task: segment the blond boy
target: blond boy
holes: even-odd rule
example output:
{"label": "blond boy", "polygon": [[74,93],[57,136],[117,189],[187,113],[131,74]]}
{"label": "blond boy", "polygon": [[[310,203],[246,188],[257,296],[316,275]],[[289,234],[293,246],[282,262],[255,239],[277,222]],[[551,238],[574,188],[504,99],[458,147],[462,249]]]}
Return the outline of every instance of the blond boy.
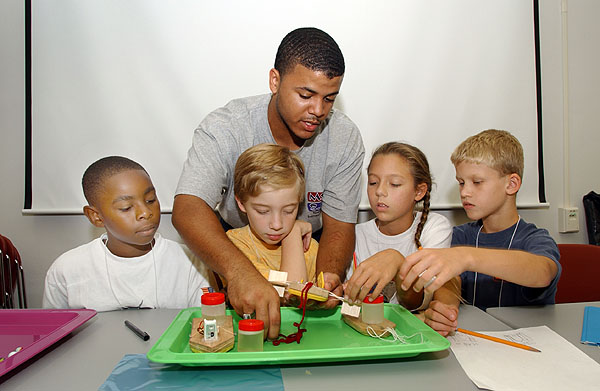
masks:
{"label": "blond boy", "polygon": [[[553,304],[561,269],[557,245],[546,230],[524,221],[518,214],[516,203],[516,195],[521,186],[523,171],[523,150],[518,140],[508,132],[499,130],[487,130],[467,139],[457,147],[450,159],[455,167],[462,205],[468,217],[475,221],[453,228],[452,249],[427,249],[408,256],[399,273],[405,277],[403,289],[414,283],[417,291],[425,287],[426,291],[434,291],[455,276],[460,275],[462,282],[462,295],[466,302],[482,309],[489,307],[546,304]],[[437,303],[428,314],[430,322],[443,322],[448,309]]]}
{"label": "blond boy", "polygon": [[304,167],[300,158],[286,147],[274,144],[259,144],[248,149],[240,155],[236,163],[234,174],[234,195],[239,208],[247,217],[249,224],[240,228],[230,230],[226,233],[230,239],[248,258],[266,279],[270,270],[284,271],[288,273],[288,281],[305,281],[314,280],[318,247],[318,243],[311,238],[312,228],[311,223],[295,219],[302,204],[305,186]]}

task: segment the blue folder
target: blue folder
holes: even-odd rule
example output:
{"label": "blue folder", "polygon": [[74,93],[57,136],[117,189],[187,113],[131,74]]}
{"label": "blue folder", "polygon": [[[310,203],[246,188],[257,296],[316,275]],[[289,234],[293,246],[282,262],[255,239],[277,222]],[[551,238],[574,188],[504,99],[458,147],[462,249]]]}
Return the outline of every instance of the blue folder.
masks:
{"label": "blue folder", "polygon": [[592,345],[600,345],[600,307],[586,306],[584,309],[584,313],[581,339],[581,343]]}

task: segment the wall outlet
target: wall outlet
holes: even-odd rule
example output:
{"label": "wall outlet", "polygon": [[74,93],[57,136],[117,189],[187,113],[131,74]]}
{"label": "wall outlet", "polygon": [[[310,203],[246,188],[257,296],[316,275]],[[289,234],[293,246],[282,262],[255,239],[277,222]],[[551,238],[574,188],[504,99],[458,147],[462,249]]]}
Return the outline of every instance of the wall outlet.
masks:
{"label": "wall outlet", "polygon": [[579,230],[579,215],[577,207],[571,207],[567,208],[558,208],[559,216],[559,233],[578,232]]}

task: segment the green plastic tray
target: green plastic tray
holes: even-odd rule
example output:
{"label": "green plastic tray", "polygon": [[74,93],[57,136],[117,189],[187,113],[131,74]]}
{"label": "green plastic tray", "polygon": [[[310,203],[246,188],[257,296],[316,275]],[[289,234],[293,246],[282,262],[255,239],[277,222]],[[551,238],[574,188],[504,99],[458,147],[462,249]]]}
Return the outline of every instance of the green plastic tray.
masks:
{"label": "green plastic tray", "polygon": [[[430,328],[401,306],[392,304],[385,304],[385,317],[395,323],[398,334],[402,336],[409,336],[420,332],[424,338],[418,335],[409,339],[407,344],[396,343],[389,337],[382,340],[360,334],[349,326],[342,320],[339,307],[329,310],[307,311],[302,327],[307,329],[302,338],[300,343],[282,344],[275,346],[269,341],[264,342],[264,352],[237,352],[237,342],[231,351],[223,353],[193,353],[188,345],[191,328],[192,319],[201,316],[201,308],[189,308],[181,311],[147,354],[149,360],[161,363],[174,363],[191,366],[275,365],[283,364],[327,362],[374,359],[408,357],[415,356],[421,353],[444,350],[450,347],[450,342]],[[292,323],[300,321],[303,312],[297,308],[281,307],[281,333],[286,335],[297,331]],[[234,331],[237,336],[237,322],[241,319],[234,311],[228,310],[228,315],[233,315]]]}

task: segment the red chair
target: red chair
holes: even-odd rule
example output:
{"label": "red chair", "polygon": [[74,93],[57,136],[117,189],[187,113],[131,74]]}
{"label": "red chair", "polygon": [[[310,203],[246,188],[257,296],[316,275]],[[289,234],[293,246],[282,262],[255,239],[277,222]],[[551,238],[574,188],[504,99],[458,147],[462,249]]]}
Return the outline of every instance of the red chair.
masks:
{"label": "red chair", "polygon": [[27,304],[25,287],[24,274],[20,256],[17,250],[11,241],[0,234],[0,291],[1,295],[0,300],[0,308],[6,309],[15,308],[15,302],[18,302],[18,308],[27,308]]}
{"label": "red chair", "polygon": [[556,303],[568,303],[575,302],[596,301],[600,301],[600,284],[598,283],[600,275],[600,246],[596,246],[587,244],[558,244],[560,255],[560,261],[562,268],[562,273],[558,283],[556,297],[555,296]]}

